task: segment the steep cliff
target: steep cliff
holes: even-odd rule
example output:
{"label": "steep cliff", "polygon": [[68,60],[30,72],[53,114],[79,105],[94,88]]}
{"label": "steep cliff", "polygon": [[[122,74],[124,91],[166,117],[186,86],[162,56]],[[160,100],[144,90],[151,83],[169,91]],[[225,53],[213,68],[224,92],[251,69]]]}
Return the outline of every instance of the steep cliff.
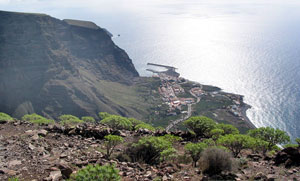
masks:
{"label": "steep cliff", "polygon": [[50,117],[56,117],[61,114],[73,114],[78,116],[89,115],[96,116],[99,111],[105,111],[125,115],[132,115],[139,111],[133,106],[125,106],[118,103],[116,97],[122,98],[122,89],[132,86],[132,80],[139,76],[135,68],[127,54],[113,43],[109,33],[92,22],[72,20],[61,20],[42,14],[17,13],[0,11],[0,111],[19,117],[25,114],[35,112]]}

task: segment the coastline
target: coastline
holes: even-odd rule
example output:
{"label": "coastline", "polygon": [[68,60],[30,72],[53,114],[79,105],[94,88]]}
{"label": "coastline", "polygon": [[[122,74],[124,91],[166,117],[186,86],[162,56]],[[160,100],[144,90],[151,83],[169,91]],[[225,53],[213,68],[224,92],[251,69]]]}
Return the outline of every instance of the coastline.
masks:
{"label": "coastline", "polygon": [[251,106],[243,102],[243,106],[241,108],[241,114],[245,121],[245,123],[246,121],[248,125],[249,124],[253,129],[257,128],[251,121],[247,115],[247,110],[251,108]]}

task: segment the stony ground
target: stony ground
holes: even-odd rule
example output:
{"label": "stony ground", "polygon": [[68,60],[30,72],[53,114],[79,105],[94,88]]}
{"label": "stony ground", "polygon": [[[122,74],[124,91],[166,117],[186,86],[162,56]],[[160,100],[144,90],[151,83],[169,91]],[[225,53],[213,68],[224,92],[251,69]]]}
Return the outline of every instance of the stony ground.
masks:
{"label": "stony ground", "polygon": [[[115,132],[101,125],[95,126],[83,126],[69,129],[58,126],[38,126],[23,122],[18,121],[13,123],[0,124],[0,180],[7,180],[14,177],[20,178],[20,180],[62,180],[67,178],[72,173],[88,164],[98,164],[102,165],[110,163],[114,163],[119,170],[123,180],[142,180],[149,181],[159,177],[163,180],[184,180],[188,181],[209,180],[215,180],[227,178],[238,180],[300,180],[300,167],[292,167],[287,169],[283,166],[275,166],[273,160],[265,160],[259,155],[247,154],[243,155],[249,160],[242,168],[236,169],[235,174],[231,174],[231,177],[219,176],[212,178],[208,178],[202,175],[199,168],[193,168],[191,164],[175,163],[162,164],[157,166],[152,166],[145,164],[126,162],[121,162],[115,159],[110,160],[106,160],[104,156],[103,139],[104,136],[111,133],[123,136],[126,142],[130,142],[146,134],[152,134],[148,132],[131,132],[127,131],[121,132],[119,131]],[[122,153],[123,147],[121,146],[117,148],[117,153]],[[178,148],[182,153],[182,148],[179,143]]]}

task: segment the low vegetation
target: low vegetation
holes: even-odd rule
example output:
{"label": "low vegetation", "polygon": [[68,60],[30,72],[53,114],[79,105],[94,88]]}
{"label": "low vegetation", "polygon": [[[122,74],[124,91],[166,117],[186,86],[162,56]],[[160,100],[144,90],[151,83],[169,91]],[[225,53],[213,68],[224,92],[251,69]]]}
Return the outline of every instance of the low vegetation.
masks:
{"label": "low vegetation", "polygon": [[77,117],[72,115],[63,115],[58,118],[58,119],[60,123],[60,124],[65,125],[75,125],[81,123],[82,123],[84,122]]}
{"label": "low vegetation", "polygon": [[203,137],[208,136],[211,130],[215,128],[216,128],[216,122],[215,122],[211,119],[207,117],[203,116],[195,116],[197,117],[192,117],[185,121],[184,120],[184,125],[189,129],[195,133],[197,137]]}
{"label": "low vegetation", "polygon": [[80,119],[84,122],[95,123],[95,119],[93,117],[87,116],[85,116]]}
{"label": "low vegetation", "polygon": [[1,112],[0,113],[0,123],[3,122],[7,122],[15,120],[9,115],[5,113]]}
{"label": "low vegetation", "polygon": [[124,141],[122,137],[115,135],[108,135],[104,137],[105,141],[106,153],[106,158],[108,158],[109,159],[114,150],[116,146],[122,143],[124,142],[122,141]]}
{"label": "low vegetation", "polygon": [[76,174],[72,174],[70,179],[68,180],[73,181],[120,181],[121,179],[120,175],[119,174],[119,170],[114,167],[116,166],[112,165],[107,165],[103,166],[97,165],[89,165],[84,168],[79,170]]}
{"label": "low vegetation", "polygon": [[214,175],[221,174],[221,172],[226,171],[231,171],[233,168],[235,164],[231,154],[227,152],[222,149],[218,148],[209,148],[205,150],[201,156],[201,160],[200,162],[203,168],[203,172],[209,175]]}
{"label": "low vegetation", "polygon": [[34,113],[32,114],[28,114],[24,115],[21,119],[24,121],[30,122],[36,124],[53,124],[54,122],[54,120],[48,119],[44,117]]}
{"label": "low vegetation", "polygon": [[119,129],[131,130],[133,126],[131,122],[126,118],[121,116],[113,115],[111,116],[105,117],[100,123],[104,124],[115,130],[121,130]]}
{"label": "low vegetation", "polygon": [[267,142],[268,142],[268,150],[270,150],[277,144],[281,144],[288,143],[290,140],[290,138],[287,133],[281,130],[268,127],[261,127],[263,128],[252,129],[254,130],[249,130],[248,135],[252,136],[250,137],[258,138]]}
{"label": "low vegetation", "polygon": [[197,163],[200,158],[200,156],[202,152],[203,151],[208,147],[205,143],[201,143],[202,142],[198,143],[189,143],[184,147],[186,154],[190,155],[193,161],[194,168],[195,167],[197,166]]}
{"label": "low vegetation", "polygon": [[[202,116],[191,117],[183,123],[189,131],[190,139],[183,140],[184,136],[181,137],[161,132],[164,128],[156,128],[146,123],[136,119],[119,116],[101,112],[99,114],[102,120],[99,122],[104,124],[114,130],[108,135],[104,136],[103,145],[104,149],[101,152],[105,154],[105,159],[108,160],[115,158],[122,162],[137,162],[152,165],[180,163],[191,164],[190,167],[198,168],[205,174],[211,176],[234,170],[235,166],[243,167],[247,167],[248,160],[245,155],[251,153],[259,154],[263,156],[274,156],[280,149],[277,144],[289,143],[282,146],[285,148],[290,147],[296,148],[300,146],[300,137],[295,140],[296,144],[291,143],[288,135],[283,131],[269,127],[253,129],[246,134],[240,134],[237,128],[231,125],[225,124],[219,124],[209,118]],[[71,176],[70,180],[120,180],[121,178],[114,166],[108,165],[104,166],[94,165],[89,165]],[[92,117],[85,116],[80,119],[72,115],[63,115],[58,118],[60,124],[65,125],[74,125],[85,122],[94,124],[97,121]],[[55,122],[36,114],[22,116],[22,120],[39,124],[47,124]],[[132,134],[134,132],[139,136],[129,139],[130,141],[126,143],[123,137],[119,136],[121,131]],[[0,113],[0,120],[14,120],[10,116],[4,113]],[[146,129],[150,132],[140,133],[139,129]],[[117,148],[123,148],[121,154]],[[165,136],[153,136],[155,135],[163,135]],[[150,133],[155,131],[155,134]]]}

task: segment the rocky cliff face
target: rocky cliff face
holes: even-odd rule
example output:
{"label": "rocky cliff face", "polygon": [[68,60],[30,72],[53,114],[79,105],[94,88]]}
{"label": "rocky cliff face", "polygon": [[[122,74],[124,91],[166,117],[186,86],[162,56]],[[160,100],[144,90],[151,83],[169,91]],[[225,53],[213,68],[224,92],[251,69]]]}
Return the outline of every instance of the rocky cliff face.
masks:
{"label": "rocky cliff face", "polygon": [[[56,117],[61,114],[73,114],[78,116],[87,115],[91,115],[96,116],[97,112],[102,111],[114,112],[121,114],[125,114],[127,108],[121,106],[116,103],[111,101],[103,92],[103,87],[107,87],[107,83],[114,82],[121,85],[130,85],[135,77],[139,76],[132,62],[126,53],[114,44],[108,32],[91,22],[72,20],[59,20],[44,14],[37,14],[17,13],[0,11],[0,111],[19,117],[27,113],[38,113],[50,117]],[[113,94],[117,90],[105,91]]]}

